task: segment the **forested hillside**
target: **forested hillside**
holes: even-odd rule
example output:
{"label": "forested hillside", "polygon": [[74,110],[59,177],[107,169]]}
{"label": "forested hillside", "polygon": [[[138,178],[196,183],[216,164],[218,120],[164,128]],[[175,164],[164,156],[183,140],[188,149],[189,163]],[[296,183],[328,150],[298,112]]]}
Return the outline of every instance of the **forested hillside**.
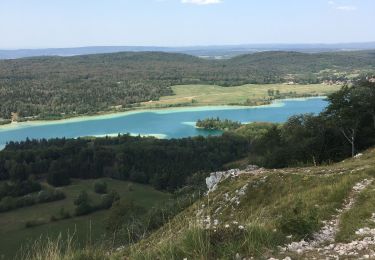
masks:
{"label": "forested hillside", "polygon": [[181,84],[214,84],[222,86],[233,86],[250,83],[276,83],[293,81],[300,83],[316,83],[325,80],[346,80],[360,74],[373,73],[375,65],[375,51],[361,51],[359,52],[347,52],[312,54],[307,54],[292,52],[268,52],[245,55],[226,60],[206,60],[187,55],[156,52],[126,53],[105,54],[69,57],[43,57],[0,61],[0,118],[10,119],[12,112],[17,112],[21,117],[37,116],[44,119],[112,110],[115,105],[123,108],[130,107],[139,102],[159,99],[162,96],[173,94],[170,86]]}
{"label": "forested hillside", "polygon": [[0,180],[11,180],[18,184],[10,186],[0,184],[0,198],[21,189],[20,193],[29,193],[22,190],[33,190],[33,184],[27,180],[38,179],[46,179],[51,185],[58,186],[69,185],[70,178],[91,179],[89,178],[111,177],[115,179],[128,180],[144,184],[150,184],[158,189],[173,190],[185,186],[195,173],[198,179],[200,173],[219,169],[226,163],[244,156],[248,148],[248,143],[243,137],[227,134],[223,136],[206,138],[201,137],[181,139],[163,140],[152,138],[133,137],[125,135],[114,138],[101,138],[92,140],[84,139],[73,139],[35,140],[18,143],[9,143],[4,151],[0,152]]}

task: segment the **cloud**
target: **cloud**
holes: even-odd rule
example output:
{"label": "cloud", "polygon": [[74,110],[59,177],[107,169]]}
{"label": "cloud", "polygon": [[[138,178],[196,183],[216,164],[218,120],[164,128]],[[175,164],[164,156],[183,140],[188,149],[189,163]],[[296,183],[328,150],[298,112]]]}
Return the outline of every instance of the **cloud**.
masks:
{"label": "cloud", "polygon": [[348,11],[353,11],[357,10],[357,7],[355,6],[337,6],[336,8],[337,10]]}
{"label": "cloud", "polygon": [[340,4],[345,1],[342,1],[338,0],[334,1],[335,0],[330,0],[328,1],[328,5],[329,5],[334,9],[342,11],[354,11],[358,9],[357,6],[353,5],[340,5]]}
{"label": "cloud", "polygon": [[181,0],[181,3],[187,4],[204,5],[217,4],[222,3],[222,0]]}

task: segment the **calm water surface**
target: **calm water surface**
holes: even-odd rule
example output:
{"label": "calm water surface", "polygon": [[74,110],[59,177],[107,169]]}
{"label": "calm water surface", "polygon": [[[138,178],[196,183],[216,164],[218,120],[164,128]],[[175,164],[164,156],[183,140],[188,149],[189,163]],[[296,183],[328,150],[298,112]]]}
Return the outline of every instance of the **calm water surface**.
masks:
{"label": "calm water surface", "polygon": [[154,135],[163,138],[178,138],[201,135],[205,136],[215,134],[220,134],[220,131],[210,131],[194,128],[195,122],[199,119],[204,119],[210,117],[219,117],[223,119],[229,119],[244,122],[285,122],[289,116],[304,113],[319,113],[327,106],[327,102],[322,98],[286,100],[275,101],[271,106],[251,107],[208,107],[146,111],[126,114],[93,117],[88,119],[82,119],[68,120],[59,122],[35,123],[21,123],[14,127],[0,127],[0,148],[10,141],[20,141],[28,138],[33,139],[62,137],[73,138],[84,136],[95,136],[116,135],[119,133],[126,133],[146,135]]}

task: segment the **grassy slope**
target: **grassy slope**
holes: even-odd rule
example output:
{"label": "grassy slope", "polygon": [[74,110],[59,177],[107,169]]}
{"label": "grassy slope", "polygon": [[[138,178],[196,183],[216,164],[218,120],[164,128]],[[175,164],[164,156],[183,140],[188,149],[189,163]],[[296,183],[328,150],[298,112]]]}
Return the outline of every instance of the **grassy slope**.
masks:
{"label": "grassy slope", "polygon": [[[375,149],[367,151],[360,159],[351,159],[329,166],[305,168],[295,168],[279,170],[266,170],[258,176],[249,175],[245,174],[234,180],[227,180],[220,184],[218,190],[193,205],[147,239],[115,256],[119,257],[128,256],[132,259],[154,259],[158,257],[162,259],[181,259],[185,257],[189,259],[233,259],[236,253],[246,257],[254,256],[258,258],[264,258],[278,255],[277,246],[291,242],[279,228],[278,220],[300,201],[304,205],[303,210],[306,214],[312,211],[317,213],[318,222],[329,219],[336,213],[336,208],[340,208],[343,202],[349,195],[354,185],[365,178],[371,178],[375,176]],[[348,241],[354,237],[354,231],[363,226],[375,211],[374,184],[361,193],[355,206],[341,217],[340,230],[336,237],[336,241]],[[225,201],[225,192],[231,198],[236,195],[238,190],[246,184],[249,186],[245,195],[241,197],[239,206]],[[216,227],[209,230],[204,230],[199,223],[205,216],[211,216],[211,221],[216,219],[220,222]],[[241,232],[238,225],[242,225],[246,228]],[[322,224],[318,224],[313,230],[318,230]],[[200,216],[196,216],[198,212],[202,212]],[[295,236],[294,241],[300,239]],[[233,224],[234,220],[239,224]],[[229,224],[229,228],[224,227]]]}
{"label": "grassy slope", "polygon": [[[12,211],[0,214],[0,260],[2,254],[7,257],[11,256],[19,249],[20,245],[38,238],[42,236],[54,238],[61,233],[66,234],[69,232],[71,236],[74,232],[81,243],[85,243],[91,234],[93,240],[98,239],[105,233],[104,221],[107,215],[107,211],[100,211],[87,216],[69,219],[51,223],[31,228],[25,228],[25,221],[38,219],[42,220],[49,221],[51,215],[58,215],[60,208],[63,207],[72,213],[74,212],[74,207],[73,202],[81,190],[86,190],[93,202],[98,201],[101,196],[93,192],[93,186],[94,180],[74,180],[72,185],[62,188],[67,197],[65,200],[45,204],[41,204]],[[109,190],[116,190],[120,195],[121,199],[127,199],[135,201],[138,204],[147,208],[152,206],[157,203],[161,203],[169,198],[168,194],[157,191],[152,188],[147,186],[109,179],[105,179]],[[131,191],[127,186],[131,185]]]}
{"label": "grassy slope", "polygon": [[[190,104],[195,106],[216,105],[243,104],[248,99],[252,101],[260,101],[269,98],[268,93],[269,88],[275,90],[273,91],[279,90],[281,94],[286,94],[290,92],[295,92],[299,95],[326,95],[336,91],[340,88],[340,86],[334,85],[313,84],[309,85],[295,85],[273,84],[264,85],[258,84],[249,84],[247,85],[232,87],[222,87],[214,85],[185,85],[173,86],[172,89],[175,95],[162,97],[159,101],[147,102],[142,103],[142,107],[150,107],[165,106],[181,104]],[[192,103],[193,99],[195,103]]]}

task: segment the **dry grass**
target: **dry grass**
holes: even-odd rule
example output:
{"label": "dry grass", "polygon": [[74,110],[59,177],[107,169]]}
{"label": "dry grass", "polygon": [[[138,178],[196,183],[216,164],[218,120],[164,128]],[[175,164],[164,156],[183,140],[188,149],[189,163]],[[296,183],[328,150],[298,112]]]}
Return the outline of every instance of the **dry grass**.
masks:
{"label": "dry grass", "polygon": [[32,244],[24,248],[20,252],[15,259],[24,260],[85,260],[83,259],[92,260],[103,260],[110,259],[106,249],[99,245],[87,244],[83,249],[76,243],[74,235],[68,235],[66,239],[63,239],[61,235],[54,239],[46,238],[41,237]]}

